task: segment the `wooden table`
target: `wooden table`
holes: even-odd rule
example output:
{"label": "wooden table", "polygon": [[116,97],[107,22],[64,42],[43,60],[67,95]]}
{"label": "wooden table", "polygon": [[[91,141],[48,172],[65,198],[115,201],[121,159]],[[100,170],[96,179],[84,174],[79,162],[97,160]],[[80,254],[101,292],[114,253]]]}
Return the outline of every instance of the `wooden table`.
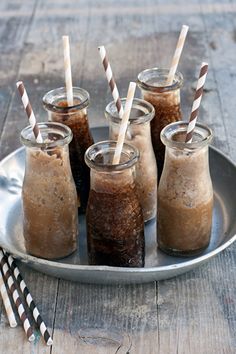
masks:
{"label": "wooden table", "polygon": [[[168,67],[174,50],[180,28],[183,23],[188,24],[190,29],[179,68],[184,74],[185,80],[182,95],[184,117],[188,119],[201,60],[209,62],[209,73],[199,119],[213,129],[215,138],[213,143],[236,162],[236,77],[236,1],[189,0],[185,1],[145,0],[70,0],[1,0],[0,5],[0,152],[1,159],[20,145],[19,132],[28,123],[15,87],[15,82],[20,79],[24,81],[38,120],[47,120],[46,113],[42,107],[41,98],[46,91],[64,85],[62,42],[61,35],[66,34],[70,35],[74,85],[83,87],[91,93],[91,103],[89,113],[91,126],[101,126],[106,124],[103,112],[111,97],[97,51],[97,46],[102,44],[106,46],[121,95],[126,94],[129,81],[134,80],[142,69],[155,66]],[[169,280],[140,285],[103,286],[74,283],[50,277],[32,270],[20,264],[20,268],[45,321],[53,334],[54,344],[52,348],[46,347],[40,338],[33,344],[28,343],[21,326],[10,330],[1,302],[0,307],[0,352],[5,354],[16,353],[81,353],[85,354],[138,353],[142,354],[155,353],[201,353],[236,353],[236,245],[232,245],[205,265],[182,276]]]}

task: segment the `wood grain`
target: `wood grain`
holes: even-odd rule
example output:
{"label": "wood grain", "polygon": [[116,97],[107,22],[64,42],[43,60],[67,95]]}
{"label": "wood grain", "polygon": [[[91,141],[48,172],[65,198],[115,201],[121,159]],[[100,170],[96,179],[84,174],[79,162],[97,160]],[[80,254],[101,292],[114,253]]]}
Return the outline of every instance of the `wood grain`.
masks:
{"label": "wood grain", "polygon": [[[201,1],[193,0],[176,2],[169,0],[103,0],[99,1],[31,0],[0,1],[0,46],[1,50],[0,65],[0,159],[21,145],[18,138],[21,129],[28,123],[19,98],[15,93],[15,80],[23,79],[38,120],[47,120],[47,115],[41,104],[42,95],[50,89],[64,85],[63,58],[61,36],[66,33],[71,37],[72,68],[74,85],[82,86],[90,92],[91,98],[89,117],[91,126],[101,126],[105,124],[104,111],[105,105],[112,99],[96,47],[105,44],[121,96],[126,94],[129,81],[135,80],[138,72],[148,67],[160,66],[169,67],[181,25],[186,23],[190,28],[179,67],[185,78],[182,94],[183,118],[188,119],[194,94],[199,66],[202,61],[209,61],[209,71],[199,117],[200,121],[210,125],[215,135],[214,144],[236,162],[236,127],[235,123],[236,101],[234,97],[236,90],[236,25],[235,21],[236,3],[228,1]],[[74,283],[45,276],[20,264],[20,268],[45,321],[53,331],[54,343],[52,348],[47,348],[39,337],[35,344],[28,344],[22,328],[10,329],[2,305],[0,309],[0,353],[37,353],[130,354],[170,354],[174,353],[189,354],[236,353],[236,247],[233,245],[202,267],[182,276],[161,282],[137,285],[104,286]]]}

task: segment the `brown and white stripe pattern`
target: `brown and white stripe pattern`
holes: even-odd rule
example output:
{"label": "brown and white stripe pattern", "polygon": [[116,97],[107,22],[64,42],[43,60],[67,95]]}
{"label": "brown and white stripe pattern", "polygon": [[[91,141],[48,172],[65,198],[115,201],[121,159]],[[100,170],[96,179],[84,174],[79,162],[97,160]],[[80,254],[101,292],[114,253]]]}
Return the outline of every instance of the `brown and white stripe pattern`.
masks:
{"label": "brown and white stripe pattern", "polygon": [[132,82],[130,82],[128,90],[127,96],[124,113],[122,119],[120,126],[118,138],[116,147],[113,159],[113,165],[118,164],[119,164],[120,160],[120,158],[124,142],[128,124],[129,119],[131,111],[136,87],[136,83]]}
{"label": "brown and white stripe pattern", "polygon": [[202,97],[203,91],[204,86],[208,70],[208,63],[202,62],[201,67],[196,90],[193,104],[189,122],[188,124],[186,137],[185,142],[187,143],[191,143],[198,115],[200,105]]}
{"label": "brown and white stripe pattern", "polygon": [[8,262],[14,275],[20,286],[20,288],[25,297],[28,306],[32,312],[36,323],[37,324],[44,339],[47,345],[52,345],[53,341],[42,318],[34,301],[24,281],[16,264],[12,256],[5,252]]}
{"label": "brown and white stripe pattern", "polygon": [[8,265],[5,257],[2,250],[0,250],[0,261],[1,269],[6,280],[8,286],[13,298],[13,300],[16,306],[18,313],[23,325],[24,330],[27,336],[29,341],[34,341],[35,339],[31,325],[28,318],[27,317],[25,309],[23,304],[20,298],[18,291],[16,287]]}
{"label": "brown and white stripe pattern", "polygon": [[104,46],[103,46],[98,47],[98,48],[102,63],[104,67],[105,72],[109,86],[110,86],[111,92],[117,108],[118,113],[120,118],[122,118],[124,111],[121,102],[119,94],[114,78],[111,68],[110,63],[109,63],[105,48]]}
{"label": "brown and white stripe pattern", "polygon": [[11,302],[10,302],[7,291],[2,275],[1,270],[0,271],[0,292],[2,297],[3,303],[5,308],[9,323],[12,328],[17,326],[17,324],[14,312],[12,308]]}
{"label": "brown and white stripe pattern", "polygon": [[17,87],[21,97],[23,105],[25,109],[27,116],[29,120],[29,123],[32,128],[35,138],[37,143],[43,143],[43,140],[40,131],[38,127],[34,113],[32,109],[32,107],[29,101],[29,99],[23,83],[22,81],[18,81],[16,84]]}
{"label": "brown and white stripe pattern", "polygon": [[71,65],[70,52],[69,37],[67,36],[63,36],[62,38],[63,42],[64,58],[65,79],[66,86],[67,102],[67,103],[69,107],[73,106],[73,89],[72,82]]}
{"label": "brown and white stripe pattern", "polygon": [[168,76],[167,80],[166,85],[172,85],[173,81],[178,65],[180,58],[184,45],[187,34],[189,27],[185,25],[183,25],[180,33],[176,48],[174,55],[172,59],[171,65]]}

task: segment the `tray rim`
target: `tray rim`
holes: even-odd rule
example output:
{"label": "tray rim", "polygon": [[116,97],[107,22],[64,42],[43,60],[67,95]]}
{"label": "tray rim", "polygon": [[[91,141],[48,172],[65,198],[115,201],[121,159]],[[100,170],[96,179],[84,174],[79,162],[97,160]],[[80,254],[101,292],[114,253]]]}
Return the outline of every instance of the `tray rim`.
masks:
{"label": "tray rim", "polygon": [[[236,241],[236,234],[234,234],[229,240],[206,254],[195,257],[180,263],[175,264],[152,267],[134,268],[136,267],[120,267],[93,265],[82,265],[78,264],[60,263],[58,259],[58,261],[48,260],[23,253],[19,251],[12,251],[10,248],[0,245],[5,250],[10,253],[16,258],[25,263],[37,264],[38,265],[48,266],[55,269],[62,269],[74,271],[99,271],[101,272],[108,271],[112,273],[139,273],[143,274],[148,273],[161,273],[166,271],[175,270],[192,267],[199,264],[204,262],[221,252],[232,244]],[[215,151],[218,154],[225,159],[236,169],[236,163],[224,153],[214,146],[210,145],[210,149]],[[20,147],[9,154],[3,158],[0,162],[0,167],[9,160],[17,153],[25,149],[24,147]],[[101,127],[95,127],[96,129]]]}

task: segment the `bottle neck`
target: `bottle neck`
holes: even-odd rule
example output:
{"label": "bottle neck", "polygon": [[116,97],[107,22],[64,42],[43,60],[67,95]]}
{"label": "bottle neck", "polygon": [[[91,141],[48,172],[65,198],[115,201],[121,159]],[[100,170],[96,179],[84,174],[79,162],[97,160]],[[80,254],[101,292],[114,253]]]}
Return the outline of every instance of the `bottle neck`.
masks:
{"label": "bottle neck", "polygon": [[133,166],[121,171],[108,172],[104,172],[98,171],[93,168],[90,175],[91,179],[91,189],[99,193],[115,194],[119,194],[123,191],[128,189],[133,190],[135,185],[134,181],[135,175],[135,167]]}
{"label": "bottle neck", "polygon": [[200,178],[200,176],[209,175],[209,168],[208,149],[208,145],[206,145],[201,148],[194,150],[189,151],[170,147],[166,146],[165,159],[163,173],[163,177],[164,179],[166,174],[172,175],[177,173],[179,176],[179,178],[188,177],[192,180]]}

